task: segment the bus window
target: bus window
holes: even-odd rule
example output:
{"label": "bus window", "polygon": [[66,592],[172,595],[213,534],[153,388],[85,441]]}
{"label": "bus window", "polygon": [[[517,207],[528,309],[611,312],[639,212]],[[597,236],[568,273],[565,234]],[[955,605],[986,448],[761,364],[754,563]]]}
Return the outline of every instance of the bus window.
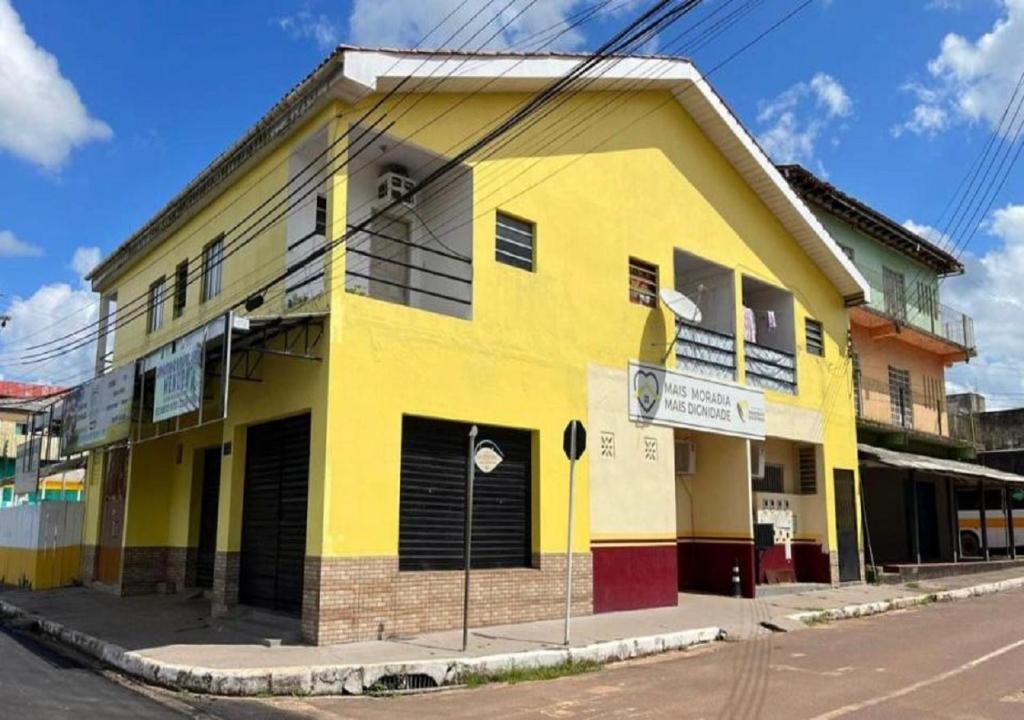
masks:
{"label": "bus window", "polygon": [[1010,492],[1012,508],[1016,510],[1024,508],[1024,489],[1015,489]]}
{"label": "bus window", "polygon": [[1001,511],[1003,508],[1003,490],[985,490],[985,503],[986,511],[990,511],[994,510]]}
{"label": "bus window", "polygon": [[976,491],[968,490],[958,490],[956,494],[957,508],[964,511],[974,511],[978,510],[978,494]]}

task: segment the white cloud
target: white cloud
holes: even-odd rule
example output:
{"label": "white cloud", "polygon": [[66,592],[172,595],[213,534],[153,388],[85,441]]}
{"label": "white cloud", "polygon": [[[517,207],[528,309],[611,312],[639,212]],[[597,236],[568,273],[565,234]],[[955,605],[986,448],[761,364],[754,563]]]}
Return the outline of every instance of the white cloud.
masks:
{"label": "white cloud", "polygon": [[71,261],[71,267],[80,278],[84,279],[89,273],[94,268],[98,265],[101,258],[101,252],[98,247],[93,246],[89,247],[77,247]]}
{"label": "white cloud", "polygon": [[[908,83],[903,89],[915,97],[916,103],[908,119],[893,128],[894,135],[910,132],[921,135],[934,135],[958,123],[983,121],[992,128],[999,127],[1004,111],[1024,68],[1024,0],[1001,0],[1004,12],[989,31],[972,40],[955,33],[948,33],[942,41],[939,52],[926,66],[930,79],[927,83]],[[1000,131],[1005,135],[1013,134],[1008,126]]]}
{"label": "white cloud", "polygon": [[[26,348],[49,342],[94,323],[98,317],[98,296],[90,290],[84,280],[82,270],[91,259],[98,256],[97,248],[77,248],[70,264],[79,276],[76,285],[61,282],[42,285],[28,298],[14,297],[3,312],[10,316],[10,321],[0,334],[0,378],[65,385],[84,380],[90,376],[95,363],[95,345],[91,342],[80,348],[66,349],[78,344],[72,341],[66,342],[63,352],[60,344],[49,346],[50,350],[27,351]],[[26,359],[30,352],[54,356],[30,364],[19,362]]]}
{"label": "white cloud", "polygon": [[1024,274],[1024,205],[1010,205],[995,211],[986,228],[997,243],[981,256],[969,255],[965,258],[966,272],[964,276],[950,279],[942,287],[943,299],[973,317],[979,356],[967,364],[957,364],[949,373],[950,384],[978,390],[991,395],[990,402],[995,407],[1024,406],[1024,333],[1019,332],[1019,319],[1024,313],[1024,285],[1020,282]]}
{"label": "white cloud", "polygon": [[21,240],[12,232],[7,230],[0,230],[0,258],[5,257],[28,257],[39,256],[43,254],[42,249],[36,246]]}
{"label": "white cloud", "polygon": [[918,223],[910,218],[903,222],[903,227],[925,239],[941,247],[945,246],[949,239],[948,235],[933,226]]}
{"label": "white cloud", "polygon": [[61,74],[57,60],[52,54],[39,47],[29,35],[9,0],[0,0],[0,123],[0,147],[22,158],[52,171],[60,170],[73,149],[94,140],[106,140],[113,136],[112,129],[107,124],[90,116],[73,84]]}
{"label": "white cloud", "polygon": [[[391,47],[410,47],[416,45],[441,19],[454,12],[440,28],[426,39],[423,47],[458,47],[465,43],[472,49],[476,49],[505,24],[510,24],[486,45],[498,50],[513,45],[536,33],[560,23],[576,8],[591,4],[594,0],[550,0],[529,4],[522,0],[512,3],[483,0],[435,0],[431,2],[420,0],[354,0],[349,20],[349,35],[353,43]],[[583,32],[574,27],[544,49],[577,49],[586,41]]]}
{"label": "white cloud", "polygon": [[322,13],[318,14],[312,13],[307,7],[291,15],[278,18],[275,21],[278,27],[294,39],[312,39],[321,51],[331,50],[339,44],[341,37],[341,33],[328,15]]}
{"label": "white cloud", "polygon": [[[759,103],[758,122],[765,128],[758,135],[758,141],[775,162],[784,163],[821,164],[816,160],[815,146],[820,136],[830,128],[835,121],[851,116],[853,109],[853,102],[843,86],[833,77],[820,71],[808,81],[795,84],[771,100],[764,100]],[[838,144],[837,138],[832,137],[832,145]]]}

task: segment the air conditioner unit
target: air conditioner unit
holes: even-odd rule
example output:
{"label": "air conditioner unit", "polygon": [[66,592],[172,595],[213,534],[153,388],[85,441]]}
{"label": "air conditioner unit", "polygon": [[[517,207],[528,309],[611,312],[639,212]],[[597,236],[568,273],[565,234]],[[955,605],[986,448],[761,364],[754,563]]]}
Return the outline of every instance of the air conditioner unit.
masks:
{"label": "air conditioner unit", "polygon": [[416,184],[403,167],[397,166],[392,166],[379,176],[377,184],[377,200],[379,204],[389,205],[394,202],[401,201],[403,205],[410,208],[415,206],[415,197],[411,193]]}
{"label": "air conditioner unit", "polygon": [[677,478],[694,475],[696,471],[696,447],[695,442],[677,439],[675,442],[675,474]]}
{"label": "air conditioner unit", "polygon": [[763,442],[751,441],[750,446],[750,454],[751,476],[759,479],[764,478],[765,472],[765,446]]}

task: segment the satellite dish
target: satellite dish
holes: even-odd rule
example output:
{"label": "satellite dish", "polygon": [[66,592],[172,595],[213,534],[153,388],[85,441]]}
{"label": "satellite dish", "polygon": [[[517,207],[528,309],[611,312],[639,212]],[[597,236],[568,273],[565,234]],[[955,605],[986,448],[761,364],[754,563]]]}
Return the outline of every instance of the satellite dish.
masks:
{"label": "satellite dish", "polygon": [[679,291],[669,288],[661,289],[660,296],[662,301],[676,317],[689,322],[700,323],[702,319],[702,314],[700,308],[691,300]]}

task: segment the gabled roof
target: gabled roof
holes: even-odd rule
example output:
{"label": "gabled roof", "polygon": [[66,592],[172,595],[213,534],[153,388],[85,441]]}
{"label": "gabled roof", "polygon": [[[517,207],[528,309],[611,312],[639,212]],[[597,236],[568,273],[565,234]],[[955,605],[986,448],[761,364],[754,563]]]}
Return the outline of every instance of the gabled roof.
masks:
{"label": "gabled roof", "polygon": [[[158,241],[211,200],[215,189],[290,133],[299,121],[334,96],[353,103],[370,94],[389,91],[405,80],[402,92],[531,92],[540,90],[570,72],[587,54],[496,52],[476,53],[374,49],[341,46],[266,114],[245,136],[223,153],[158,214],[99,264],[89,276],[97,287],[113,278],[151,244]],[[644,89],[669,91],[835,286],[848,305],[864,303],[871,293],[867,282],[797,195],[760,147],[690,61],[674,57],[633,55],[615,58],[596,65],[587,75],[590,90],[621,89],[642,81]]]}
{"label": "gabled roof", "polygon": [[870,237],[934,270],[941,276],[963,274],[964,266],[957,258],[866,204],[822,180],[800,165],[779,165],[780,171],[797,193],[806,201],[845,221]]}

